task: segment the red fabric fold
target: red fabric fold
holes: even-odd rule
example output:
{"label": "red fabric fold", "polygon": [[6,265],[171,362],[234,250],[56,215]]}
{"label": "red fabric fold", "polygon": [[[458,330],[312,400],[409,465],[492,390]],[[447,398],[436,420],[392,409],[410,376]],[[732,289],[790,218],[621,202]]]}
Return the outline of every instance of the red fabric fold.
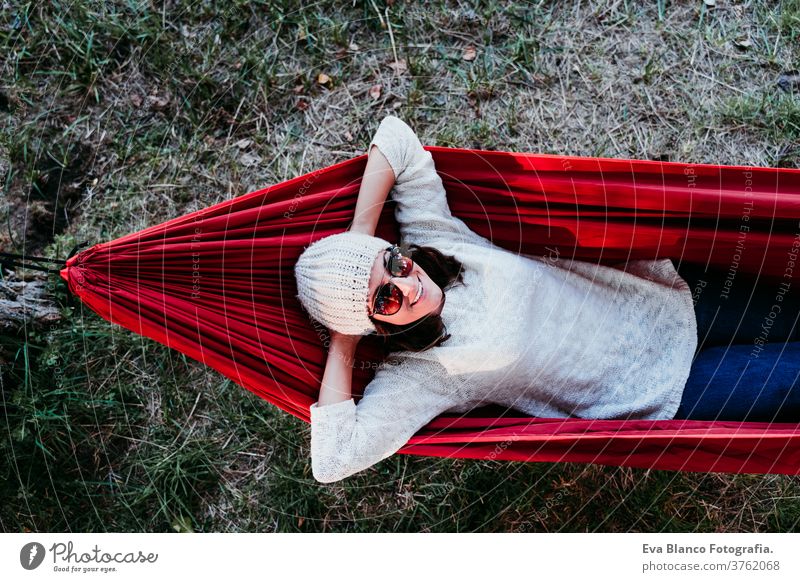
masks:
{"label": "red fabric fold", "polygon": [[[308,422],[310,404],[316,401],[327,352],[327,329],[309,319],[298,301],[292,266],[304,248],[317,239],[345,230],[352,218],[367,157],[363,155],[91,247],[70,258],[61,273],[72,292],[101,317],[168,346],[207,365],[276,406]],[[726,269],[732,277],[745,272],[800,285],[800,170],[483,151],[428,146],[444,184],[452,213],[495,244],[522,254],[559,256],[610,264],[632,259],[669,258]],[[533,418],[492,405],[463,415],[441,415],[413,436],[399,452],[417,455],[547,462],[572,462],[676,470],[800,474],[800,418],[797,424],[670,420],[654,421]],[[365,338],[359,346],[353,376],[353,394],[359,397],[383,357],[377,338]],[[386,202],[376,236],[398,241],[399,231],[393,217],[394,202]]]}

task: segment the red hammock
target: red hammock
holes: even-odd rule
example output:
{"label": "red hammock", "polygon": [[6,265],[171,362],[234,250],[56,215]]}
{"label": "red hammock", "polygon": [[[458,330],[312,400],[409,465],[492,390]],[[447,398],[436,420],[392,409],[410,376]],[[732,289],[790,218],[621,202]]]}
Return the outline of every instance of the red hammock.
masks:
{"label": "red hammock", "polygon": [[[103,318],[166,345],[217,370],[226,377],[286,411],[309,422],[309,405],[316,401],[326,359],[327,329],[311,321],[297,300],[293,266],[302,250],[316,239],[345,230],[352,219],[367,156],[361,156],[95,246],[70,258],[61,273],[72,292]],[[800,264],[795,264],[800,238],[800,170],[510,153],[428,146],[445,186],[451,211],[479,234],[516,253],[544,255],[558,251],[559,256],[604,263],[665,257],[713,266],[735,273],[750,273],[800,284]],[[459,414],[440,415],[411,438],[398,452],[430,456],[583,463],[675,470],[800,474],[800,424],[749,422],[668,420],[593,420],[532,417],[494,405]],[[383,355],[378,338],[368,337],[360,342],[352,383],[354,395],[360,396]],[[393,217],[394,201],[385,204],[376,235],[398,241],[399,231]]]}

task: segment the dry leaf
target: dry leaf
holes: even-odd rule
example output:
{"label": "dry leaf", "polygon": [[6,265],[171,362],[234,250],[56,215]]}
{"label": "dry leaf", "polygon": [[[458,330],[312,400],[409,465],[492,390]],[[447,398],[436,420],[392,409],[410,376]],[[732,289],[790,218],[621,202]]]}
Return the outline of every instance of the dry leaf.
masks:
{"label": "dry leaf", "polygon": [[296,106],[298,110],[303,111],[304,111],[309,107],[309,103],[307,101],[300,99],[302,100],[299,100]]}
{"label": "dry leaf", "polygon": [[137,108],[141,106],[142,101],[141,97],[137,94],[136,95],[135,93],[130,96],[130,100],[133,105]]}
{"label": "dry leaf", "polygon": [[158,111],[165,109],[169,101],[169,97],[148,96],[147,99],[149,101],[149,105],[150,109]]}
{"label": "dry leaf", "polygon": [[331,82],[331,78],[326,74],[321,72],[318,76],[317,81],[320,85],[325,85]]}
{"label": "dry leaf", "polygon": [[740,49],[745,50],[751,46],[751,42],[748,38],[745,38],[741,39],[737,39],[733,41],[733,43],[736,47]]}
{"label": "dry leaf", "polygon": [[397,74],[407,71],[407,64],[405,59],[400,59],[389,64],[389,67],[393,69]]}
{"label": "dry leaf", "polygon": [[242,164],[249,167],[257,164],[261,161],[261,157],[255,154],[248,153],[244,153],[239,159]]}
{"label": "dry leaf", "polygon": [[303,92],[304,90],[304,85],[300,84],[298,85],[297,85],[293,88],[293,92],[296,94],[299,94]]}
{"label": "dry leaf", "polygon": [[476,58],[477,54],[477,49],[472,45],[468,45],[464,50],[462,56],[463,60],[472,61]]}
{"label": "dry leaf", "polygon": [[785,92],[790,92],[796,89],[800,91],[800,72],[797,70],[790,70],[781,74],[777,82],[778,86]]}
{"label": "dry leaf", "polygon": [[380,98],[382,86],[379,84],[375,84],[370,88],[369,92],[370,96],[374,99],[376,99]]}

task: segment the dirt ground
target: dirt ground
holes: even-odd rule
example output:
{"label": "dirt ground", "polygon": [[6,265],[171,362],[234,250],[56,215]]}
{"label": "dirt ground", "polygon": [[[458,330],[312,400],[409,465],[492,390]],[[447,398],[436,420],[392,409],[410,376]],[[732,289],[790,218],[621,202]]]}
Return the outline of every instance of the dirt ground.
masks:
{"label": "dirt ground", "polygon": [[[62,257],[78,242],[109,240],[363,153],[381,118],[391,112],[409,122],[425,145],[718,164],[800,168],[800,0],[731,2],[720,0],[640,3],[618,0],[595,2],[413,2],[370,0],[325,5],[290,2],[165,3],[156,10],[149,2],[77,1],[59,11],[35,2],[6,2],[0,12],[0,247],[7,252]],[[72,317],[36,336],[0,337],[6,359],[17,363],[0,374],[9,411],[0,472],[4,499],[0,513],[3,530],[144,531],[790,531],[798,528],[800,488],[793,478],[687,474],[592,466],[394,458],[346,484],[322,488],[310,478],[307,427],[194,363],[106,324],[86,310],[75,309]]]}

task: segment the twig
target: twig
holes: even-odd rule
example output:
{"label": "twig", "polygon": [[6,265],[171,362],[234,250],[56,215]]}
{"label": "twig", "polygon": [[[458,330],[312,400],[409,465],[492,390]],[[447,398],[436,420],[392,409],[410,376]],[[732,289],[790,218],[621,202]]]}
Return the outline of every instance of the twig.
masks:
{"label": "twig", "polygon": [[245,98],[243,96],[236,110],[232,121],[229,128],[228,134],[226,138],[225,145],[226,149],[228,147],[232,132],[239,113],[242,105],[243,105]]}
{"label": "twig", "polygon": [[714,82],[724,86],[728,88],[743,94],[746,94],[746,92],[737,88],[727,84],[712,77],[706,75],[698,71],[695,71],[696,74]]}
{"label": "twig", "polygon": [[394,62],[398,64],[398,60],[396,48],[391,25],[388,14],[389,8],[387,5],[385,11],[387,26],[389,32],[394,58]]}
{"label": "twig", "polygon": [[386,24],[379,10],[379,9],[375,3],[374,0],[370,0],[370,1],[380,20],[382,26],[386,28]]}

